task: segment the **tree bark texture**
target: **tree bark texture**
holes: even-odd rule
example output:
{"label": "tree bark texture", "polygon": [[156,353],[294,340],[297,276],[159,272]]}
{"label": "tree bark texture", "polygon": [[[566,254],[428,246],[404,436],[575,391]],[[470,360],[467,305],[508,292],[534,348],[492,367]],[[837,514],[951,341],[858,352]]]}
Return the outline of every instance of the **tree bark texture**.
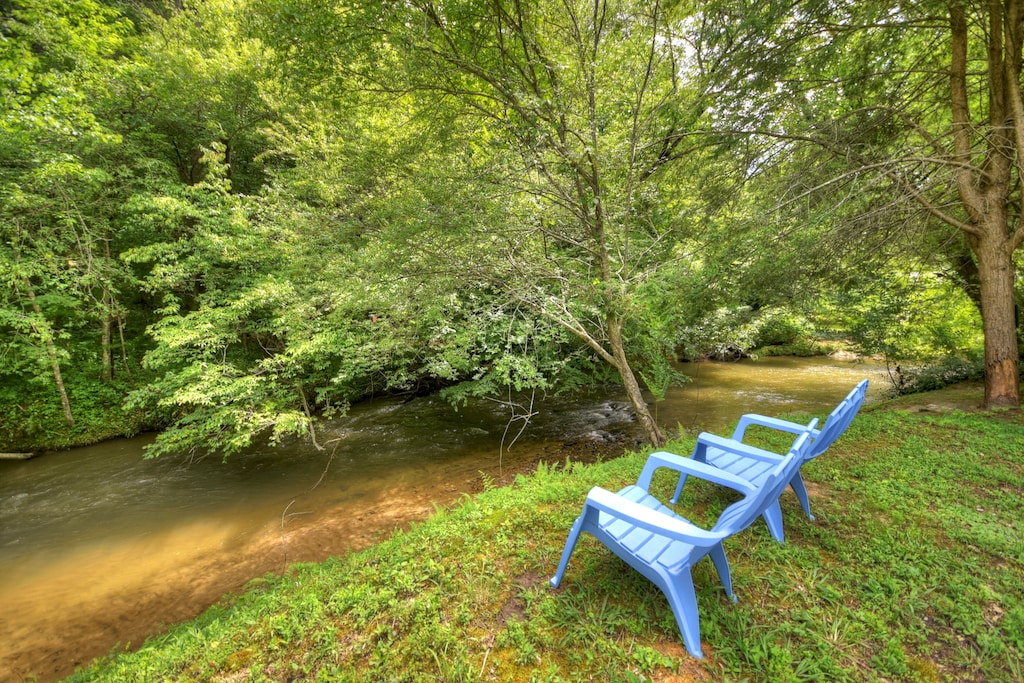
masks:
{"label": "tree bark texture", "polygon": [[1018,200],[1024,145],[1024,108],[1020,89],[1023,2],[1019,0],[989,0],[983,11],[987,13],[986,51],[988,92],[987,121],[972,120],[968,77],[971,34],[965,6],[955,1],[949,4],[952,43],[950,91],[954,153],[952,158],[957,190],[968,219],[957,226],[966,233],[968,243],[976,257],[985,349],[985,407],[1020,406],[1019,355],[1014,307],[1014,252],[1024,239],[1020,210],[1012,208]]}
{"label": "tree bark texture", "polygon": [[627,359],[621,332],[622,328],[621,321],[610,321],[609,330],[609,341],[614,359],[613,363],[619,374],[628,397],[633,407],[639,422],[647,435],[650,442],[656,448],[664,445],[666,440],[659,426],[651,413],[639,383]]}
{"label": "tree bark texture", "polygon": [[104,314],[102,321],[101,354],[102,358],[102,379],[108,381],[113,379],[112,342],[113,317],[108,314]]}
{"label": "tree bark texture", "polygon": [[[985,344],[984,354],[985,372],[985,405],[990,407],[1019,405],[1019,351],[1014,307],[1015,303],[1014,288],[1015,270],[1012,255],[1012,250],[1008,241],[989,238],[977,240],[975,251],[978,258],[983,325]],[[986,234],[1000,232],[995,228],[991,228]]]}

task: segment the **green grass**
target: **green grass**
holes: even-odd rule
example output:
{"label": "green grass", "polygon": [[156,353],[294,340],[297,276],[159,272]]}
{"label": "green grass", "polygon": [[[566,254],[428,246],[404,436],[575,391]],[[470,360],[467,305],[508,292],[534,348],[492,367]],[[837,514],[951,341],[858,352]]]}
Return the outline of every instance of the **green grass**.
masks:
{"label": "green grass", "polygon": [[[864,411],[829,453],[804,468],[817,521],[806,520],[790,491],[782,498],[788,542],[776,545],[761,522],[726,542],[739,603],[727,600],[708,559],[694,568],[706,660],[694,660],[685,653],[668,604],[658,590],[588,536],[582,537],[560,590],[548,587],[568,530],[590,486],[617,488],[636,479],[646,455],[633,454],[595,465],[544,466],[506,488],[491,488],[372,548],[317,564],[296,565],[284,576],[258,579],[243,594],[229,597],[197,618],[145,643],[138,651],[113,655],[70,678],[75,681],[888,681],[1024,681],[1024,422],[1019,413],[922,415],[882,408]],[[698,481],[689,485],[679,508],[694,519],[713,517],[728,497]],[[663,494],[673,482],[659,474],[654,489]],[[673,449],[688,453],[692,440],[682,440]]]}

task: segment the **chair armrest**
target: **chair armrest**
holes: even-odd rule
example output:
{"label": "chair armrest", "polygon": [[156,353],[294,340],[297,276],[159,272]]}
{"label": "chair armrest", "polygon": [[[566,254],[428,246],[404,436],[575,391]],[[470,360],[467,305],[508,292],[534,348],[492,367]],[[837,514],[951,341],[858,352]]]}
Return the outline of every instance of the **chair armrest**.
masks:
{"label": "chair armrest", "polygon": [[[658,469],[664,467],[677,471],[681,474],[690,475],[737,490],[745,494],[749,494],[757,488],[748,481],[742,478],[703,462],[666,452],[657,452],[650,455],[637,482],[637,486],[648,492],[654,472]],[[750,449],[754,447],[737,444],[744,449]]]}
{"label": "chair armrest", "polygon": [[708,547],[718,543],[728,536],[730,532],[716,531],[707,531],[684,520],[655,511],[600,487],[594,487],[588,494],[585,505],[585,516],[587,507],[611,515],[617,519],[629,522],[635,526],[669,538],[701,547]]}
{"label": "chair armrest", "polygon": [[[743,443],[737,440],[723,437],[708,433],[701,433],[698,438],[693,457],[695,461],[705,462],[707,449],[712,448],[763,462],[774,463],[781,462],[784,456]],[[801,433],[807,429],[803,426]]]}
{"label": "chair armrest", "polygon": [[[731,438],[738,441],[743,440],[747,427],[753,425],[762,426],[777,430],[789,432],[795,434],[800,434],[807,430],[807,426],[801,424],[757,414],[745,414],[739,420]],[[812,439],[818,436],[820,430],[814,429],[809,433]]]}

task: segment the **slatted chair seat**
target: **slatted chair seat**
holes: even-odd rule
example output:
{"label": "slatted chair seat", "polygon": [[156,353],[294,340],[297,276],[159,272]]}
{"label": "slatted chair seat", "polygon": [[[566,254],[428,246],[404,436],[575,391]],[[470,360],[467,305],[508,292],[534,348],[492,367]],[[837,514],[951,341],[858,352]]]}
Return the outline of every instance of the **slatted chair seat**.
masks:
{"label": "slatted chair seat", "polygon": [[[600,513],[598,524],[604,532],[614,539],[630,553],[649,563],[657,563],[669,570],[677,567],[688,558],[695,547],[691,544],[672,539],[664,535],[637,526],[624,518],[606,513]],[[691,522],[675,513],[673,509],[663,504],[659,500],[635,485],[624,488],[616,494],[627,500],[634,502],[652,511],[672,517],[687,524]]]}

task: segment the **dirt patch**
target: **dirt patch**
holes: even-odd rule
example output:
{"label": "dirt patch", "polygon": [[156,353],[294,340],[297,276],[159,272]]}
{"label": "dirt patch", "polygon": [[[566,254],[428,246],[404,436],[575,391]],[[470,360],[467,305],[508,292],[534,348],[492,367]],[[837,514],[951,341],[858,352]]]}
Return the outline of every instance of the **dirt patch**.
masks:
{"label": "dirt patch", "polygon": [[498,629],[504,628],[509,621],[522,621],[526,619],[526,606],[520,594],[540,584],[546,583],[547,579],[539,574],[531,572],[518,577],[514,581],[516,591],[514,595],[505,602],[498,616]]}
{"label": "dirt patch", "polygon": [[657,683],[694,683],[710,681],[710,676],[703,664],[692,658],[681,643],[676,641],[661,641],[654,646],[659,653],[672,659],[677,665],[676,669],[659,668],[652,673],[652,682]]}

